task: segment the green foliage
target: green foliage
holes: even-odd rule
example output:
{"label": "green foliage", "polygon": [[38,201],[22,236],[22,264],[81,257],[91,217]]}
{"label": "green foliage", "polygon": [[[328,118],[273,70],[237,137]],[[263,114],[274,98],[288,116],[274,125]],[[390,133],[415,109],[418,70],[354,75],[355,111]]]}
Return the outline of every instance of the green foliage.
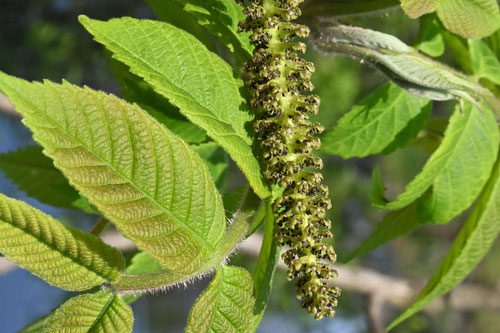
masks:
{"label": "green foliage", "polygon": [[134,318],[131,308],[117,295],[112,294],[108,292],[100,292],[96,294],[86,294],[71,299],[54,312],[51,316],[43,332],[50,333],[68,332],[83,333],[91,332],[100,333],[113,333],[117,332],[124,333],[131,333],[133,328],[133,322]]}
{"label": "green foliage", "polygon": [[472,69],[475,75],[480,78],[485,78],[489,80],[498,85],[500,85],[500,61],[486,43],[480,40],[468,40],[470,52]]}
{"label": "green foliage", "polygon": [[69,184],[66,178],[53,166],[53,162],[42,153],[42,148],[33,146],[28,147],[12,152],[0,154],[0,170],[18,186],[23,191],[30,196],[35,198],[40,201],[56,207],[74,208],[73,202],[79,199],[79,195]]}
{"label": "green foliage", "polygon": [[192,309],[188,319],[188,324],[186,328],[186,333],[210,332],[219,333],[242,333],[249,332],[249,329],[252,325],[253,292],[252,281],[249,273],[245,269],[229,266],[223,266],[217,269],[214,279],[203,293],[198,299]]}
{"label": "green foliage", "polygon": [[476,266],[483,258],[497,237],[500,232],[500,162],[497,162],[492,175],[478,200],[478,202],[453,244],[447,255],[438,270],[409,308],[395,320],[391,323],[390,328],[395,326],[412,315],[419,311],[433,299],[447,292],[462,281]]}
{"label": "green foliage", "polygon": [[491,34],[500,27],[500,17],[498,4],[496,0],[400,0],[405,11],[410,17],[415,18],[428,13],[436,12],[438,16],[448,30],[467,38],[481,38]]}
{"label": "green foliage", "polygon": [[58,221],[20,201],[8,198],[0,194],[0,250],[7,258],[53,285],[68,290],[85,290],[117,279],[124,266],[123,258],[117,250],[105,244],[98,238],[74,228],[67,227]]}
{"label": "green foliage", "polygon": [[266,205],[266,210],[264,230],[264,235],[260,254],[252,277],[255,289],[255,305],[253,311],[254,318],[253,321],[253,331],[256,331],[263,317],[267,302],[270,295],[275,271],[279,261],[279,256],[281,248],[278,243],[276,237],[274,237],[275,229],[274,218],[271,205]]}
{"label": "green foliage", "polygon": [[[27,82],[0,73],[0,89],[4,91],[25,118],[24,122],[34,133],[34,138],[45,148],[45,152],[78,190],[128,237],[162,264],[173,270],[186,273],[195,270],[214,254],[221,242],[225,226],[222,202],[207,169],[196,153],[137,106],[126,103],[113,96],[86,88],[82,89],[65,82],[61,86],[47,81],[43,84]],[[110,132],[113,127],[122,130]]]}
{"label": "green foliage", "polygon": [[[254,47],[249,43],[249,34],[245,33],[238,33],[238,23],[246,17],[242,12],[242,8],[233,0],[173,0],[178,4],[182,5],[183,11],[192,15],[198,23],[220,39],[234,54],[240,62],[248,60],[251,56]],[[172,5],[167,2],[160,0],[146,0],[155,10],[162,19],[166,17],[165,21],[169,22]]]}
{"label": "green foliage", "polygon": [[377,207],[393,210],[403,208],[417,199],[432,185],[432,195],[423,202],[419,209],[423,221],[430,222],[446,222],[467,208],[475,199],[483,187],[489,176],[496,158],[498,147],[499,133],[493,114],[487,109],[479,113],[470,103],[466,103],[463,111],[457,108],[444,135],[444,139],[441,145],[428,160],[422,170],[405,188],[405,192],[401,194],[393,201],[388,203],[380,196],[374,196],[374,202]]}
{"label": "green foliage", "polygon": [[439,21],[435,15],[426,15],[420,18],[420,29],[418,37],[414,45],[414,47],[430,56],[434,57],[438,57],[444,54],[445,48],[445,44],[443,36],[441,33],[441,25]]}
{"label": "green foliage", "polygon": [[258,161],[251,151],[251,136],[247,130],[247,124],[253,118],[245,101],[240,94],[242,82],[233,78],[232,70],[222,59],[207,50],[205,46],[189,34],[175,27],[165,23],[143,20],[135,20],[130,18],[114,19],[107,22],[97,21],[81,16],[80,21],[93,35],[113,53],[115,58],[130,66],[132,72],[141,77],[159,93],[169,99],[171,103],[180,108],[180,112],[195,124],[206,130],[208,135],[221,145],[235,161],[245,174],[257,194],[263,198],[269,196],[269,191],[262,178]]}
{"label": "green foliage", "polygon": [[336,127],[322,137],[321,151],[327,153],[338,155],[344,158],[363,157],[381,152],[390,145],[411,120],[419,114],[426,101],[411,95],[393,84],[385,84],[355,106],[345,115],[340,119]]}

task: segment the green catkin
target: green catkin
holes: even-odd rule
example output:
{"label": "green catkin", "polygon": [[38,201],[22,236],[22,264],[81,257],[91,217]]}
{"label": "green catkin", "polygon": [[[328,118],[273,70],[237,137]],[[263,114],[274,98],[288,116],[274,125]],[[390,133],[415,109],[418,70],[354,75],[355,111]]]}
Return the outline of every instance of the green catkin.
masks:
{"label": "green catkin", "polygon": [[327,186],[323,184],[321,173],[308,170],[322,168],[323,164],[321,159],[311,153],[320,147],[320,141],[316,136],[324,130],[320,123],[309,123],[307,113],[316,114],[319,108],[320,100],[318,96],[307,93],[314,89],[310,81],[314,65],[297,56],[297,52],[305,52],[306,47],[304,43],[293,40],[298,37],[307,37],[310,31],[307,26],[291,23],[301,15],[298,5],[304,0],[253,0],[237,1],[245,6],[244,12],[248,18],[239,25],[240,31],[251,32],[250,41],[255,47],[253,58],[244,65],[244,69],[253,76],[247,83],[253,93],[251,101],[252,107],[262,111],[253,125],[262,144],[263,156],[267,163],[265,177],[271,182],[283,188],[283,193],[273,204],[278,240],[281,245],[287,245],[291,247],[282,257],[288,268],[288,279],[298,278],[296,297],[301,300],[301,305],[319,320],[326,316],[333,316],[340,288],[328,286],[325,281],[336,277],[337,273],[324,259],[336,262],[336,254],[330,245],[322,243],[322,239],[332,237],[330,230],[331,222],[325,218],[327,209],[331,207]]}

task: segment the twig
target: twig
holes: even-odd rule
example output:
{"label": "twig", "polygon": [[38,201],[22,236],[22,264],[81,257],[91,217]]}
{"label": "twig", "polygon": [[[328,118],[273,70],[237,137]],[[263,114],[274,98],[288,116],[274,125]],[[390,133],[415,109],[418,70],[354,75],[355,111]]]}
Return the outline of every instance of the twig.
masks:
{"label": "twig", "polygon": [[7,97],[1,93],[0,94],[0,112],[2,112],[10,116],[21,118],[21,115],[15,111],[15,109],[14,105],[10,103]]}
{"label": "twig", "polygon": [[97,236],[99,236],[106,228],[109,224],[109,220],[103,217],[101,217],[98,221],[93,227],[90,232],[90,234]]}

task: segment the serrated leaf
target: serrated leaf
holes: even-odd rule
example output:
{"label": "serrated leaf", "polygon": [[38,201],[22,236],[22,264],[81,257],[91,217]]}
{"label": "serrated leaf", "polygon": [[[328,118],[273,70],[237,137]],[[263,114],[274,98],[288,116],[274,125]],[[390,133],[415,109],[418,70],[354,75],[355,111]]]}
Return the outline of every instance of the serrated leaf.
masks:
{"label": "serrated leaf", "polygon": [[246,101],[240,94],[240,90],[243,86],[241,80],[234,78],[230,66],[216,55],[208,51],[204,45],[187,33],[167,23],[127,18],[115,19],[105,22],[90,19],[80,15],[80,21],[96,39],[114,53],[114,57],[128,65],[133,73],[140,76],[159,93],[169,99],[170,102],[180,108],[180,112],[192,122],[207,131],[207,134],[224,148],[244,173],[257,194],[263,198],[269,197],[270,192],[262,177],[259,164],[252,151],[252,140],[248,131],[249,125],[253,118]]}
{"label": "serrated leaf", "polygon": [[[253,48],[249,41],[249,33],[238,33],[238,23],[246,18],[242,11],[244,9],[233,0],[174,0],[183,6],[184,11],[189,13],[197,19],[198,24],[204,27],[223,42],[235,55],[240,62],[244,62],[250,58],[252,54]],[[146,0],[160,15],[170,10],[170,6],[161,0]]]}
{"label": "serrated leaf", "polygon": [[321,151],[332,154],[338,155],[344,158],[363,157],[382,152],[406,126],[409,122],[419,114],[426,101],[411,95],[393,84],[389,83],[379,88],[355,106],[343,117],[339,121],[336,127],[322,137]]}
{"label": "serrated leaf", "polygon": [[419,34],[415,43],[414,47],[430,56],[435,57],[439,57],[444,54],[445,48],[445,44],[443,36],[441,33],[441,26],[438,19],[435,15],[425,15],[420,20],[420,29]]}
{"label": "serrated leaf", "polygon": [[85,333],[89,332],[96,333],[132,333],[134,317],[131,309],[119,296],[106,292],[102,292],[95,294],[90,294],[74,297],[57,309],[51,317],[44,331],[47,333],[61,333],[65,332],[80,333]]}
{"label": "serrated leaf", "polygon": [[124,262],[120,252],[104,243],[97,237],[87,234],[80,230],[65,226],[58,221],[23,202],[8,198],[0,193],[0,250],[6,258],[27,269],[50,284],[66,290],[85,290],[118,278],[124,267]]}
{"label": "serrated leaf", "polygon": [[264,234],[261,249],[257,263],[252,275],[255,292],[255,305],[253,311],[253,332],[256,331],[263,317],[270,294],[276,269],[279,261],[281,247],[280,247],[274,234],[275,223],[274,222],[274,215],[272,209],[271,204],[267,202],[264,230]]}
{"label": "serrated leaf", "polygon": [[0,154],[0,169],[10,179],[23,191],[28,195],[44,203],[57,207],[74,208],[72,203],[79,198],[78,194],[69,184],[66,178],[54,166],[52,160],[44,155],[40,147],[33,146],[22,148],[16,151]]}
{"label": "serrated leaf", "polygon": [[249,273],[244,269],[236,267],[226,266],[222,266],[217,271],[213,280],[194,305],[190,313],[186,329],[186,333],[203,333],[207,332],[222,333],[247,333],[252,324],[252,310],[254,302],[253,295],[253,287],[252,280]]}
{"label": "serrated leaf", "polygon": [[222,240],[225,228],[224,211],[221,198],[204,163],[191,148],[137,106],[129,104],[111,95],[85,88],[80,88],[65,82],[61,85],[47,81],[43,84],[29,82],[0,73],[0,87],[24,117],[24,122],[34,133],[34,137],[45,149],[45,153],[54,160],[55,164],[78,190],[106,217],[140,248],[151,255],[164,266],[183,273],[194,271],[216,252]]}
{"label": "serrated leaf", "polygon": [[416,18],[422,15],[436,11],[438,16],[447,29],[466,38],[481,38],[491,34],[500,27],[500,17],[498,5],[496,0],[400,0],[405,11],[411,18]]}
{"label": "serrated leaf", "polygon": [[479,263],[488,251],[500,232],[500,162],[497,162],[491,177],[484,189],[474,209],[453,244],[446,257],[435,274],[412,304],[406,311],[390,324],[389,329],[394,327],[422,309],[433,299],[444,294],[460,283]]}
{"label": "serrated leaf", "polygon": [[136,103],[162,124],[164,125],[176,135],[180,137],[185,141],[191,144],[199,144],[208,141],[205,131],[187,120],[187,118],[180,114],[178,108],[174,106],[164,97],[155,92],[149,85],[145,83],[143,79],[131,73],[126,65],[110,57],[110,66],[120,85],[123,98],[131,103]]}
{"label": "serrated leaf", "polygon": [[185,31],[194,36],[204,44],[209,50],[214,51],[215,48],[214,41],[204,27],[199,24],[198,23],[195,17],[183,9],[181,4],[174,0],[145,0],[151,7],[160,20],[167,22]]}
{"label": "serrated leaf", "polygon": [[471,64],[473,72],[477,77],[489,79],[489,80],[498,85],[500,85],[500,61],[486,43],[480,40],[468,40],[471,60]]}
{"label": "serrated leaf", "polygon": [[488,178],[496,158],[498,148],[499,132],[493,115],[490,110],[477,111],[471,104],[466,102],[462,113],[458,107],[451,118],[442,143],[425,164],[422,171],[406,186],[405,192],[399,195],[395,201],[383,204],[383,197],[375,198],[375,205],[380,208],[393,210],[403,208],[418,198],[432,185],[433,194],[424,202],[425,212],[424,217],[427,222],[446,222],[467,208],[477,197]]}
{"label": "serrated leaf", "polygon": [[351,253],[344,259],[342,261],[346,263],[357,257],[367,254],[379,247],[396,238],[406,234],[418,227],[420,224],[417,218],[416,209],[417,203],[412,204],[399,210],[390,212],[386,214],[381,222],[377,225],[372,233]]}

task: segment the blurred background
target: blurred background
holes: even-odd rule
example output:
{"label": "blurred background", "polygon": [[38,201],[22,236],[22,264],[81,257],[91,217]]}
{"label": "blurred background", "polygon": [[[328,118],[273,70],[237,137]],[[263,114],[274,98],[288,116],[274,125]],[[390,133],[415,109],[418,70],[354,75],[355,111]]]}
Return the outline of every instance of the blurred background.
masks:
{"label": "blurred background", "polygon": [[[108,55],[78,23],[77,16],[82,14],[99,19],[126,16],[141,18],[157,18],[146,2],[131,0],[85,1],[71,0],[0,0],[0,71],[30,80],[48,79],[59,82],[64,78],[72,83],[120,95],[120,88],[110,69]],[[287,281],[284,270],[277,271],[269,305],[259,333],[338,332],[347,333],[374,332],[380,323],[386,324],[404,309],[411,297],[395,293],[393,301],[372,299],[373,291],[363,287],[375,281],[380,282],[380,288],[404,286],[413,293],[417,292],[438,267],[464,220],[465,214],[444,226],[425,226],[349,263],[344,269],[353,276],[352,285],[344,287],[335,318],[316,322],[300,308],[296,299],[294,284]],[[374,166],[380,166],[392,195],[398,194],[421,168],[427,156],[422,150],[407,148],[386,156],[346,160],[324,155],[324,176],[330,188],[334,208],[329,212],[333,225],[337,252],[341,258],[354,250],[382,219],[384,213],[370,206],[371,173]],[[326,56],[316,53],[311,46],[306,57],[317,65],[313,81],[322,100],[322,108],[317,118],[328,130],[354,104],[384,82],[384,78],[369,68],[351,59]],[[15,332],[68,299],[72,294],[51,287],[25,270],[2,267],[0,271],[0,333]],[[164,293],[144,296],[133,305],[136,320],[134,333],[182,332],[191,306],[210,280],[204,279],[184,288],[174,288]],[[448,297],[398,326],[393,332],[499,332],[500,314],[490,309],[460,307]],[[349,18],[349,23],[393,34],[409,44],[414,41],[419,27],[418,21],[410,20],[398,7],[387,12]],[[15,198],[22,199],[70,225],[89,230],[97,218],[75,210],[57,209],[30,198],[0,172],[0,192]],[[0,114],[0,154],[34,144],[28,131],[15,114],[8,113],[3,103]],[[492,250],[465,283],[483,290],[500,290],[500,244],[498,240]],[[223,188],[228,192],[243,183],[242,175],[231,163]],[[248,252],[242,251],[231,259],[234,264],[252,268],[256,259]],[[434,111],[447,116],[453,105],[444,103],[436,106]],[[361,278],[376,280],[357,281]]]}

